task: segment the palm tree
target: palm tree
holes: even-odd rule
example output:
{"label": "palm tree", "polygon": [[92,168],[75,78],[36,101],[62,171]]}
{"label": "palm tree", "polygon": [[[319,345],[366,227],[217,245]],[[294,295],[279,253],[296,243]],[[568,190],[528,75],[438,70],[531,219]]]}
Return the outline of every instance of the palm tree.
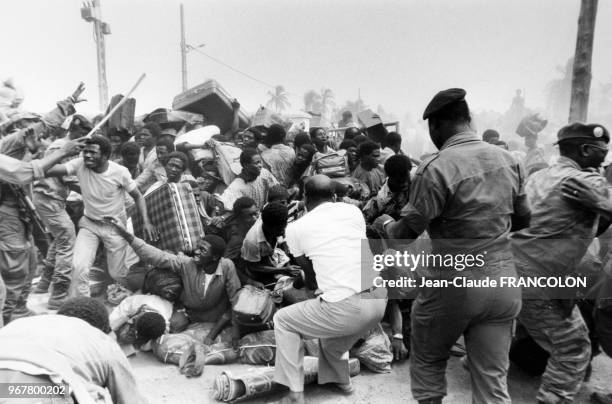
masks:
{"label": "palm tree", "polygon": [[281,112],[291,105],[290,104],[287,97],[287,93],[282,85],[276,85],[274,93],[268,90],[268,94],[270,98],[267,104],[268,108],[273,106],[276,112]]}
{"label": "palm tree", "polygon": [[354,117],[357,117],[358,114],[368,108],[365,104],[362,99],[358,99],[354,101],[346,101],[344,107],[339,110],[343,111],[347,111],[345,110],[351,111]]}
{"label": "palm tree", "polygon": [[316,91],[311,89],[305,93],[303,97],[304,105],[304,110],[308,112],[321,113],[322,111],[321,95]]}

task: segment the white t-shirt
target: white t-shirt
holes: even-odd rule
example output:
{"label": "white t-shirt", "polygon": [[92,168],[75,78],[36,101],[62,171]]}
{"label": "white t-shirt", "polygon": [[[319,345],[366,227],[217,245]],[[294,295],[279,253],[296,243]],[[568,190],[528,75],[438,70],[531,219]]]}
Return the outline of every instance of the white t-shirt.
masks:
{"label": "white t-shirt", "polygon": [[356,206],[343,203],[326,202],[318,206],[299,219],[289,224],[286,230],[286,241],[292,255],[308,257],[312,262],[317,281],[318,287],[323,293],[320,297],[329,302],[336,302],[342,300],[371,286],[371,284],[362,286],[362,253],[367,254],[371,257],[369,249],[362,251],[362,240],[366,240],[366,224],[362,213]]}
{"label": "white t-shirt", "polygon": [[83,198],[84,208],[84,215],[95,220],[103,220],[104,215],[122,219],[124,222],[126,217],[125,208],[125,193],[130,192],[136,189],[136,184],[132,178],[127,168],[111,161],[108,162],[108,169],[102,173],[98,173],[86,167],[81,156],[64,164],[69,175],[76,175],[79,181]]}
{"label": "white t-shirt", "polygon": [[121,327],[128,319],[139,311],[141,307],[145,305],[159,313],[166,321],[166,331],[168,331],[173,310],[173,304],[170,302],[156,295],[148,295],[134,295],[126,297],[118,306],[113,309],[109,316],[109,322],[112,330],[115,331]]}

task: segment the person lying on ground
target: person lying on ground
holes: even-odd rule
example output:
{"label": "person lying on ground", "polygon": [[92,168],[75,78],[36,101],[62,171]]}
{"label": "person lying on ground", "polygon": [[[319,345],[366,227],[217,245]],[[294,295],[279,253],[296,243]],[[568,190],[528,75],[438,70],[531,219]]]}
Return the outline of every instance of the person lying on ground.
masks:
{"label": "person lying on ground", "polygon": [[110,326],[117,336],[117,341],[121,344],[134,344],[142,350],[150,350],[150,345],[149,343],[170,330],[170,322],[173,311],[173,303],[156,295],[147,294],[145,295],[135,295],[129,296],[122,300],[120,304],[112,310],[109,316],[109,320]]}
{"label": "person lying on ground", "polygon": [[213,235],[208,235],[199,241],[192,257],[165,252],[150,245],[128,233],[122,223],[111,217],[105,217],[106,222],[117,230],[118,234],[128,242],[143,262],[153,265],[161,269],[167,269],[179,274],[183,281],[183,291],[180,298],[190,322],[213,322],[214,326],[203,343],[210,345],[221,331],[231,323],[231,310],[235,302],[240,285],[234,264],[231,260],[222,257],[226,244],[220,237]]}

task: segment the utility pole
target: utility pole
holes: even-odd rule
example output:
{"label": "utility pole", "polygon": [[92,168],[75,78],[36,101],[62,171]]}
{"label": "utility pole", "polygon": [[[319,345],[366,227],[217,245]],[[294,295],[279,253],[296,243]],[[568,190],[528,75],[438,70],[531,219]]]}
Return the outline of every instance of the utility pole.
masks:
{"label": "utility pole", "polygon": [[591,68],[595,23],[598,4],[598,0],[581,0],[581,6],[579,19],[575,55],[573,68],[569,118],[569,123],[576,122],[586,122],[588,114],[588,105],[591,81]]}
{"label": "utility pole", "polygon": [[187,53],[187,47],[185,39],[184,11],[183,4],[180,4],[180,18],[181,40],[180,44],[181,54],[181,58],[182,80],[182,90],[183,92],[188,89],[187,76],[187,63],[186,59]]}
{"label": "utility pole", "polygon": [[93,27],[94,39],[96,43],[96,47],[98,76],[99,105],[101,111],[106,110],[108,103],[108,87],[106,77],[106,64],[105,43],[104,36],[111,33],[109,25],[102,21],[100,0],[93,0],[89,3],[83,3],[83,7],[81,9],[81,15],[84,20],[88,22],[93,22]]}

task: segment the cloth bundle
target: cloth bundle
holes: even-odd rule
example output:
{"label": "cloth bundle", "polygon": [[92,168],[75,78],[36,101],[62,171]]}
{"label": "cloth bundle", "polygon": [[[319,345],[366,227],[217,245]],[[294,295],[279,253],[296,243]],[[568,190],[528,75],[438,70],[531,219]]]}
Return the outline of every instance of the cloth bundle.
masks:
{"label": "cloth bundle", "polygon": [[202,373],[204,365],[216,365],[232,363],[239,361],[244,364],[261,365],[268,365],[273,364],[275,360],[276,347],[273,329],[250,334],[242,338],[239,342],[239,350],[235,351],[227,336],[231,337],[231,330],[228,328],[222,332],[213,345],[207,346],[202,343],[203,339],[207,334],[213,324],[207,323],[201,323],[194,326],[182,333],[164,335],[153,342],[152,346],[154,355],[163,363],[176,364],[181,369],[191,366],[191,372],[196,376]]}
{"label": "cloth bundle", "polygon": [[[213,396],[216,400],[226,402],[232,402],[241,401],[269,394],[281,388],[281,385],[273,381],[274,373],[274,367],[267,368],[254,368],[239,372],[224,371],[216,378],[213,388]],[[304,383],[309,384],[317,381],[318,365],[318,359],[314,357],[304,356]],[[360,365],[358,359],[352,358],[349,361],[350,376],[356,376],[360,371]]]}
{"label": "cloth bundle", "polygon": [[379,373],[387,373],[391,372],[391,363],[393,359],[393,355],[390,348],[391,346],[388,336],[384,332],[380,323],[376,327],[370,330],[365,337],[363,344],[357,346],[350,351],[351,355],[359,359],[359,360],[365,367],[374,372]]}
{"label": "cloth bundle", "polygon": [[276,346],[273,329],[249,334],[239,340],[239,351],[235,351],[230,342],[219,342],[205,348],[205,365],[217,365],[233,363],[237,361],[244,364],[259,365],[268,365],[273,364],[275,360]]}

